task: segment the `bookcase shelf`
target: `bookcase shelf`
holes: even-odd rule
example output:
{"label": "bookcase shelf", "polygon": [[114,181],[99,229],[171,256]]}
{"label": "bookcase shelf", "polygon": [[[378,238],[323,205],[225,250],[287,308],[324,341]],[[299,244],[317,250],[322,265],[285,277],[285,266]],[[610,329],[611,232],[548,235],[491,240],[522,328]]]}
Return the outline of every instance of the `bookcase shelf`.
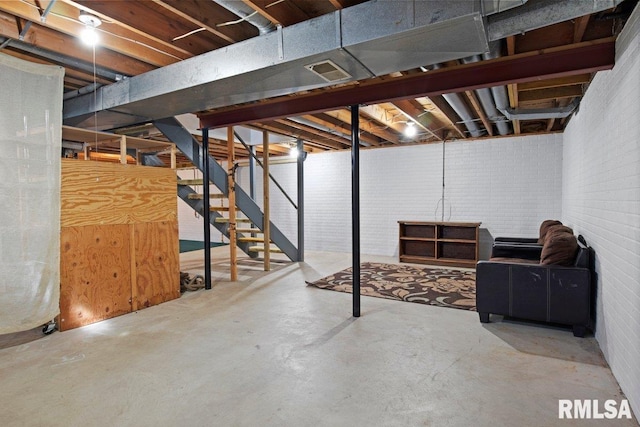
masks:
{"label": "bookcase shelf", "polygon": [[478,260],[479,227],[481,223],[451,222],[398,221],[399,225],[399,262],[405,262],[466,267],[474,267]]}

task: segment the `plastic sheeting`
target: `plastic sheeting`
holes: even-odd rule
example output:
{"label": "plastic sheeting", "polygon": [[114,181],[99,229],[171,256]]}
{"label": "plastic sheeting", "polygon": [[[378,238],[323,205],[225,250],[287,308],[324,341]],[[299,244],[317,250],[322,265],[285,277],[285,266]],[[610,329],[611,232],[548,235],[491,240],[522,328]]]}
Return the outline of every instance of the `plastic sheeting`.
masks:
{"label": "plastic sheeting", "polygon": [[51,320],[59,313],[60,168],[63,82],[64,71],[61,67],[36,64],[17,59],[0,52],[0,334],[22,331],[34,328]]}

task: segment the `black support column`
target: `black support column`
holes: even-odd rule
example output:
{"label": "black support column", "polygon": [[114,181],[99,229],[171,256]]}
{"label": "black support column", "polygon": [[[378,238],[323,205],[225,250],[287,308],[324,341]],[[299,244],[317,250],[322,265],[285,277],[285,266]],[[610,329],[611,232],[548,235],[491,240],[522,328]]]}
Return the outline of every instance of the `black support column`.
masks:
{"label": "black support column", "polygon": [[297,141],[297,151],[298,155],[297,160],[297,209],[298,243],[298,262],[304,262],[304,162],[306,155],[304,151],[304,145],[303,140],[299,139]]}
{"label": "black support column", "polygon": [[352,268],[353,272],[353,317],[360,317],[360,215],[359,192],[359,105],[351,105],[351,133],[352,155],[352,250],[353,264]]}
{"label": "black support column", "polygon": [[203,207],[204,241],[204,256],[205,278],[205,289],[211,289],[211,271],[210,218],[210,184],[208,163],[209,141],[209,128],[202,128],[202,151],[199,156],[200,166],[203,173]]}

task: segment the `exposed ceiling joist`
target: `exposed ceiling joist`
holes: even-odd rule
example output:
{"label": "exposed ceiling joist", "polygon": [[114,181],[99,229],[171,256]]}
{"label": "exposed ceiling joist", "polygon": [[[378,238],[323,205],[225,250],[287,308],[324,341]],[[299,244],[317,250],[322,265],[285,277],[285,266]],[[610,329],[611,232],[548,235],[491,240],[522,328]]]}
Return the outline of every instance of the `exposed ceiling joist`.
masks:
{"label": "exposed ceiling joist", "polygon": [[422,105],[416,101],[407,99],[408,100],[397,100],[392,103],[398,110],[401,113],[408,119],[413,122],[430,135],[440,140],[443,138],[437,133],[437,130],[438,125],[433,122],[429,123],[428,117]]}

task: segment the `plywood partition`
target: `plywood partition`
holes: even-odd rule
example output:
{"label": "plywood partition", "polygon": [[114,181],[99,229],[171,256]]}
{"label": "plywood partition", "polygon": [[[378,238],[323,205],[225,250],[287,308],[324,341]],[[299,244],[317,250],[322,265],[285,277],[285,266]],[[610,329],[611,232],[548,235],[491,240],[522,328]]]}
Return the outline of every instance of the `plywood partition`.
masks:
{"label": "plywood partition", "polygon": [[59,324],[60,330],[66,330],[154,305],[179,297],[179,262],[177,208],[177,191],[175,170],[141,166],[71,160],[63,160],[61,182],[61,295]]}
{"label": "plywood partition", "polygon": [[115,164],[103,162],[83,162],[72,160],[62,160],[61,193],[61,227],[97,224],[128,224],[172,220],[177,220],[177,191],[175,171],[163,168]]}
{"label": "plywood partition", "polygon": [[61,287],[59,329],[65,330],[74,328],[127,313],[131,311],[131,277],[129,225],[93,225],[63,228],[61,235],[61,266],[60,275]]}
{"label": "plywood partition", "polygon": [[132,287],[132,309],[136,310],[162,303],[180,297],[179,280],[179,252],[175,249],[179,246],[178,237],[178,225],[176,221],[162,221],[150,223],[138,223],[133,225],[134,233],[134,243],[135,249],[133,255],[135,262],[135,283]]}

